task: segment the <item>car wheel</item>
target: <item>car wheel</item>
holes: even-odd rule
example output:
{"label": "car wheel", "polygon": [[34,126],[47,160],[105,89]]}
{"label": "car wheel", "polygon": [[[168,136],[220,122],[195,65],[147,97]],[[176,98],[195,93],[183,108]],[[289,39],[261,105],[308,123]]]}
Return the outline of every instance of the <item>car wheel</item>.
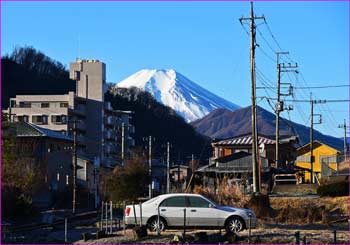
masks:
{"label": "car wheel", "polygon": [[[153,232],[157,231],[158,223],[158,219],[159,218],[155,217],[151,219],[150,219],[148,223],[148,229],[152,232]],[[163,218],[160,218],[159,221],[159,229],[160,231],[164,231],[166,226],[165,222]]]}
{"label": "car wheel", "polygon": [[244,227],[244,224],[241,218],[237,217],[231,217],[226,223],[225,227],[227,232],[231,232],[236,233],[242,231]]}

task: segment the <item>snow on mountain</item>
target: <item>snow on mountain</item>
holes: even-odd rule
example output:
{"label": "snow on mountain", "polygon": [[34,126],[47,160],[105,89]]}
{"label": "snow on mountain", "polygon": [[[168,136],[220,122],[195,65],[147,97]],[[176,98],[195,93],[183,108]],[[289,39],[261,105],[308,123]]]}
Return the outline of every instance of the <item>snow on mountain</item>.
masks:
{"label": "snow on mountain", "polygon": [[173,69],[167,69],[153,70],[143,69],[120,82],[115,86],[123,88],[136,87],[151,93],[157,101],[172,108],[173,109],[188,122],[194,121],[203,117],[212,111],[219,108],[223,108],[231,110],[234,110],[240,107],[220,97],[201,87]]}

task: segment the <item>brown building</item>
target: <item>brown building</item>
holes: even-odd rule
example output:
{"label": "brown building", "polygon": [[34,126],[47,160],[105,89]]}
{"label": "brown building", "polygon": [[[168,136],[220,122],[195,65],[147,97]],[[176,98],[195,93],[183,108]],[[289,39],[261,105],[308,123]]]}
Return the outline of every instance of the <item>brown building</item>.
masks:
{"label": "brown building", "polygon": [[[72,150],[73,141],[72,137],[32,124],[24,122],[15,123],[16,133],[16,143],[15,152],[18,157],[16,161],[22,161],[26,167],[39,171],[39,179],[37,180],[40,190],[33,193],[33,203],[37,206],[45,207],[58,205],[63,202],[69,203],[72,197],[71,193],[73,185]],[[95,194],[95,181],[98,180],[98,176],[94,175],[93,169],[94,169],[93,161],[79,154],[77,161],[78,169],[77,177],[78,189],[81,193]]]}
{"label": "brown building", "polygon": [[[212,143],[213,150],[213,154],[212,160],[227,156],[238,152],[242,152],[252,153],[252,139],[250,134],[221,140]],[[280,140],[279,151],[279,158],[282,165],[286,167],[288,163],[292,163],[296,158],[296,151],[298,140],[297,136],[281,136]],[[270,166],[275,167],[275,146],[276,142],[273,136],[268,136],[258,135],[258,145],[259,149],[258,152],[259,156],[263,157],[267,159]]]}

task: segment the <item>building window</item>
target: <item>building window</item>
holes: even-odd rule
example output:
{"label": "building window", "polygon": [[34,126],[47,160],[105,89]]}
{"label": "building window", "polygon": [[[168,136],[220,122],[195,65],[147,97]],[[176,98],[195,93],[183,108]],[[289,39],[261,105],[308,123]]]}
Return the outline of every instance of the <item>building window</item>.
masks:
{"label": "building window", "polygon": [[35,124],[42,125],[46,125],[48,122],[48,116],[46,115],[33,115],[32,118],[32,123]]}
{"label": "building window", "polygon": [[22,108],[30,108],[31,106],[31,102],[23,101],[21,102],[19,102],[19,107]]}
{"label": "building window", "polygon": [[68,103],[66,102],[61,102],[60,105],[61,108],[68,108]]}
{"label": "building window", "polygon": [[27,115],[19,115],[14,117],[14,121],[21,122],[28,122],[29,120],[29,116]]}
{"label": "building window", "polygon": [[50,107],[50,103],[46,102],[45,103],[41,103],[41,108],[49,108]]}
{"label": "building window", "polygon": [[66,175],[66,184],[68,187],[69,183],[69,175]]}
{"label": "building window", "polygon": [[51,122],[55,124],[67,124],[67,116],[65,115],[52,115],[51,118]]}

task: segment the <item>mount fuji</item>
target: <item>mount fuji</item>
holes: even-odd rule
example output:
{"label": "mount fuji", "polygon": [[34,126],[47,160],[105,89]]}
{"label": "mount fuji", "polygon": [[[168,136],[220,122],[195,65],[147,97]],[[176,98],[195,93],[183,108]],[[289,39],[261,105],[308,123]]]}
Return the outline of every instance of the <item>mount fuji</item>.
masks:
{"label": "mount fuji", "polygon": [[241,107],[224,99],[214,94],[198,85],[180,73],[172,69],[158,69],[151,70],[147,69],[143,69],[116,84],[116,88],[125,88],[136,87],[152,94],[157,101],[173,109],[188,122],[194,121],[203,117],[215,109],[222,108],[230,110],[235,110]]}

